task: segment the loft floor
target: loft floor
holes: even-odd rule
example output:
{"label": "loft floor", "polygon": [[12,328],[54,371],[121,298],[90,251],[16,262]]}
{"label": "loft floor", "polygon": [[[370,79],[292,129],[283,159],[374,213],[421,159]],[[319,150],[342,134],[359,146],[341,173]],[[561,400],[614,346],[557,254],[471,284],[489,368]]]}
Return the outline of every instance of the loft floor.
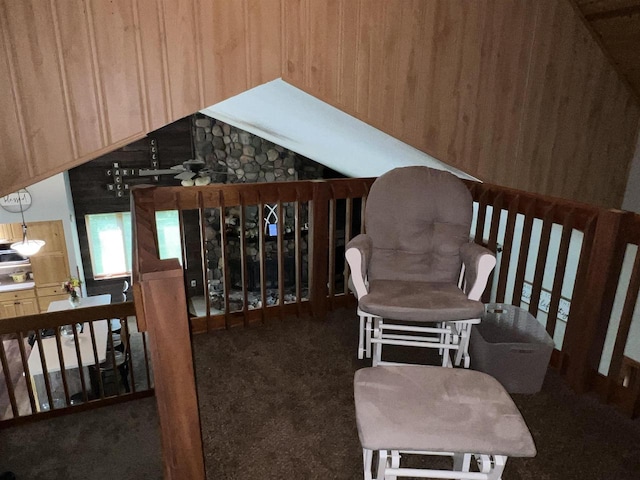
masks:
{"label": "loft floor", "polygon": [[[355,425],[351,384],[353,373],[367,363],[356,359],[357,321],[354,310],[333,312],[326,322],[296,319],[194,337],[194,350],[208,479],[239,479],[254,478],[277,479],[356,479],[361,478],[361,456]],[[11,468],[19,479],[161,479],[160,445],[154,399],[145,399],[4,430],[0,435],[0,471]],[[532,459],[509,459],[503,480],[607,480],[611,479],[640,480],[640,420],[632,421],[591,397],[574,395],[557,375],[551,370],[539,395],[514,395],[536,441],[538,456]]]}

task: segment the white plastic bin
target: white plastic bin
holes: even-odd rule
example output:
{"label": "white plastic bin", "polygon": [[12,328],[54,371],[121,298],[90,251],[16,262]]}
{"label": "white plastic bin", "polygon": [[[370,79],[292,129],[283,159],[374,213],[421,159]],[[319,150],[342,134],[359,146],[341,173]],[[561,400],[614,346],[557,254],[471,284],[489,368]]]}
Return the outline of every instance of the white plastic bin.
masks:
{"label": "white plastic bin", "polygon": [[540,391],[554,346],[554,342],[540,323],[527,311],[515,306],[503,304],[487,304],[482,322],[472,328],[470,343],[471,368],[484,372],[494,377],[511,393],[531,394]]}

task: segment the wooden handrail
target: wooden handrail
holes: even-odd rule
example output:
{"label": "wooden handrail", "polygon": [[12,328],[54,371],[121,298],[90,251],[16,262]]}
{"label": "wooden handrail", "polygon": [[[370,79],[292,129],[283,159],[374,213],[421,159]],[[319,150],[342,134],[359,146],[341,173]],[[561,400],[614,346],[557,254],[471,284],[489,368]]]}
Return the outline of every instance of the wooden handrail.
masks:
{"label": "wooden handrail", "polygon": [[0,334],[9,334],[18,331],[25,331],[54,328],[64,325],[104,319],[119,318],[136,315],[135,305],[134,302],[119,303],[83,308],[79,308],[55,312],[27,315],[23,316],[0,319]]}

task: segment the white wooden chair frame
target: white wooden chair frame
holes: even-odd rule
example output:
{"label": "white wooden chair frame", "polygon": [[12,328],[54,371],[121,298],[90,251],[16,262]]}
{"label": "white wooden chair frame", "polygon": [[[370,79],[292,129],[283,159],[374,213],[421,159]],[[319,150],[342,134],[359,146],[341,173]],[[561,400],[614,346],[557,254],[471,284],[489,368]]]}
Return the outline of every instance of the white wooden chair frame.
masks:
{"label": "white wooden chair frame", "polygon": [[[400,364],[396,362],[389,362],[382,359],[382,345],[394,345],[423,348],[438,349],[442,360],[442,367],[463,366],[468,369],[470,365],[470,356],[468,350],[471,326],[480,322],[480,319],[465,320],[435,323],[431,326],[391,323],[379,317],[373,317],[373,325],[370,333],[371,337],[369,342],[372,346],[372,366],[383,365]],[[406,335],[410,332],[414,335]]]}
{"label": "white wooden chair frame", "polygon": [[[383,450],[378,450],[376,477],[373,477],[373,450],[363,449],[364,480],[394,480],[398,477],[463,480],[501,480],[508,456],[501,455],[475,454],[467,453],[417,451]],[[445,456],[451,457],[453,461],[453,470],[405,468],[400,466],[401,454],[410,455]],[[475,459],[478,468],[477,472],[471,472],[471,459]]]}
{"label": "white wooden chair frame", "polygon": [[[468,347],[472,325],[480,323],[480,318],[433,323],[428,325],[409,322],[394,322],[369,313],[358,308],[357,312],[360,320],[359,331],[358,359],[372,358],[372,366],[380,365],[399,364],[382,360],[382,345],[398,345],[423,348],[438,348],[442,361],[442,367],[462,366],[469,369],[470,359]],[[488,254],[478,257],[476,268],[477,274],[472,285],[467,285],[464,263],[462,266],[458,284],[463,291],[467,292],[467,298],[479,301],[496,263],[495,256]],[[369,292],[367,278],[361,275],[364,260],[360,249],[350,248],[344,253],[352,273],[351,280],[358,300]],[[454,358],[449,354],[455,350]]]}

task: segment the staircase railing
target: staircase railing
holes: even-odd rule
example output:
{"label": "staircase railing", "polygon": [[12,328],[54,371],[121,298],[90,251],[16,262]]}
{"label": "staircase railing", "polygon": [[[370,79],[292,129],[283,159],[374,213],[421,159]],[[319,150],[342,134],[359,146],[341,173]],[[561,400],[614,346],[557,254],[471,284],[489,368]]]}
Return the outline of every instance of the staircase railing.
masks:
{"label": "staircase railing", "polygon": [[[149,357],[146,334],[137,331],[132,320],[136,313],[133,302],[123,303],[0,319],[0,427],[13,426],[27,421],[90,409],[153,394],[153,377]],[[66,325],[67,338],[60,329]]]}

